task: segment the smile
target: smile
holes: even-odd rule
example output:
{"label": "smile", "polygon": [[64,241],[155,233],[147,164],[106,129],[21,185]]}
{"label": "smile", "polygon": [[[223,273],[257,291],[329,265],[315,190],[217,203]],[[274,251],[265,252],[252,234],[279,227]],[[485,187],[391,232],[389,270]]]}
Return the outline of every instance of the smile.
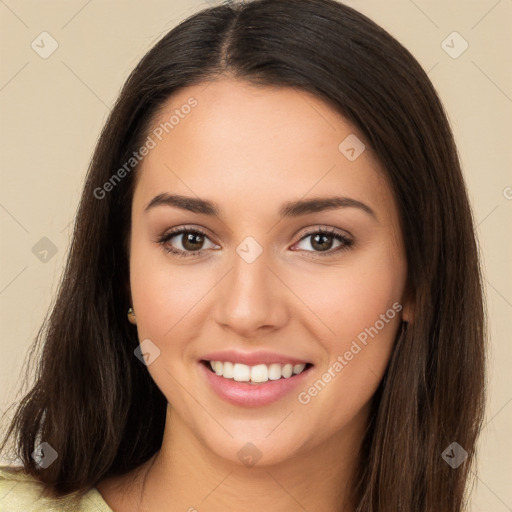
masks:
{"label": "smile", "polygon": [[213,391],[217,397],[230,404],[242,407],[260,407],[268,405],[288,396],[296,389],[304,387],[304,381],[315,366],[310,363],[277,363],[249,365],[227,361],[209,360],[201,360],[199,366],[200,372],[207,387]]}
{"label": "smile", "polygon": [[221,377],[239,382],[264,383],[270,380],[273,381],[281,379],[287,379],[295,375],[302,373],[306,368],[311,366],[311,363],[295,364],[289,363],[283,364],[279,363],[265,364],[259,364],[252,366],[240,363],[235,363],[227,361],[204,361],[210,365],[211,370]]}

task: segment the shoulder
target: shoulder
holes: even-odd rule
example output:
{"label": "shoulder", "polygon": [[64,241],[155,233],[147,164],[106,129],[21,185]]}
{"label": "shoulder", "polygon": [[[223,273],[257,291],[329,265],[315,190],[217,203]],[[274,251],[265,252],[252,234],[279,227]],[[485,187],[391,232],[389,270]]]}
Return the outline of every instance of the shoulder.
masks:
{"label": "shoulder", "polygon": [[50,498],[43,496],[44,485],[32,476],[24,472],[21,467],[5,466],[0,466],[0,512],[109,512],[113,512],[96,488],[91,488],[81,499],[77,500],[68,496],[61,498]]}

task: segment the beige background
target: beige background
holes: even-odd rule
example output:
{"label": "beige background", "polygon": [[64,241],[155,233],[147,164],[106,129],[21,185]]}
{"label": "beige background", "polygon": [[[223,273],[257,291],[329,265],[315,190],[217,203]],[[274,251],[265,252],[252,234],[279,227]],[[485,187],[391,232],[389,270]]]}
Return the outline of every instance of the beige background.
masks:
{"label": "beige background", "polygon": [[[0,308],[2,331],[0,369],[0,408],[3,413],[16,398],[25,355],[55,292],[69,241],[70,229],[87,166],[101,128],[125,78],[146,51],[183,18],[207,5],[206,0],[124,1],[93,0],[39,1],[0,0],[1,66],[0,70],[1,148],[0,231],[1,239]],[[347,2],[383,26],[412,52],[428,72],[445,105],[456,137],[477,223],[486,280],[491,339],[489,397],[486,428],[481,441],[480,472],[473,495],[473,511],[503,512],[512,510],[512,443],[510,437],[512,430],[512,353],[510,337],[512,310],[511,234],[512,202],[511,144],[512,124],[512,77],[510,59],[512,44],[512,0],[460,0],[447,2],[419,0],[363,0]],[[30,45],[45,30],[59,43],[56,51],[44,60]],[[443,50],[441,43],[456,30],[470,46],[455,60]],[[44,263],[31,250],[43,236],[51,240],[58,252]],[[463,40],[450,38],[446,41],[456,52],[462,49]]]}

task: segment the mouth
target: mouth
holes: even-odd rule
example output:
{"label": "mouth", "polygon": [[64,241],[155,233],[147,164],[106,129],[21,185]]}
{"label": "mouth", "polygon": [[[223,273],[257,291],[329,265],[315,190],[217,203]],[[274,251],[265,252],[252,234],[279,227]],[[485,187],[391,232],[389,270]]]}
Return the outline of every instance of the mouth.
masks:
{"label": "mouth", "polygon": [[235,363],[227,361],[217,361],[201,360],[200,362],[211,372],[224,379],[256,385],[283,379],[289,379],[301,374],[309,369],[314,365],[311,363],[302,363],[298,364],[286,363],[257,364],[252,366],[240,363]]}
{"label": "mouth", "polygon": [[243,407],[261,407],[275,402],[288,396],[299,386],[306,386],[305,380],[315,366],[311,363],[277,363],[249,365],[227,361],[209,360],[201,359],[199,363],[200,372],[205,380],[203,381],[218,397],[232,405]]}

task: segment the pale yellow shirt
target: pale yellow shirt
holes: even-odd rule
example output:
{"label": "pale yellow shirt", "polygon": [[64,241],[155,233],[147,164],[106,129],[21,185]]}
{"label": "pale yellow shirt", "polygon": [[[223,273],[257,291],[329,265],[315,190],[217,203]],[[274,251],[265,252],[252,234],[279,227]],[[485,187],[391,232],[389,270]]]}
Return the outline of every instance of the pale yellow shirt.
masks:
{"label": "pale yellow shirt", "polygon": [[44,485],[33,477],[18,470],[18,468],[6,466],[0,466],[0,512],[113,512],[104,500],[98,490],[94,487],[89,490],[78,503],[76,501],[72,502],[69,497],[54,499],[44,498],[40,496]]}

